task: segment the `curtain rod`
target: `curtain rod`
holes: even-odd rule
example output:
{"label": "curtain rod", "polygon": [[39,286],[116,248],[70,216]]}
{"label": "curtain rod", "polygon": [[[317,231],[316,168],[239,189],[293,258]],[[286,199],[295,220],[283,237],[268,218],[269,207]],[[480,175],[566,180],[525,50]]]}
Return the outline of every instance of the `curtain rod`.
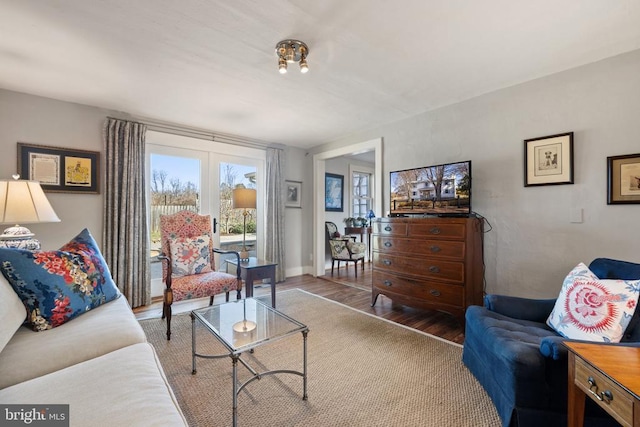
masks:
{"label": "curtain rod", "polygon": [[[272,143],[243,137],[235,135],[219,133],[191,127],[149,119],[133,119],[146,126],[150,130],[170,134],[229,144],[251,148],[262,149],[271,148],[284,149],[286,146],[282,144]],[[120,120],[128,120],[128,119],[107,116],[110,118]]]}

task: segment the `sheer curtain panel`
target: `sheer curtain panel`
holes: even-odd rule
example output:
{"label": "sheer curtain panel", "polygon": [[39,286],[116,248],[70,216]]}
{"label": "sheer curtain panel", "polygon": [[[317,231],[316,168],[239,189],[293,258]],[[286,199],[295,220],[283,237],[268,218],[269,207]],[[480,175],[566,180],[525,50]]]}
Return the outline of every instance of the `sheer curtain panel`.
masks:
{"label": "sheer curtain panel", "polygon": [[147,224],[145,177],[145,143],[146,125],[118,119],[108,118],[104,130],[106,158],[106,182],[103,237],[103,250],[106,261],[110,268],[115,282],[132,307],[147,305],[151,302],[149,248]]}

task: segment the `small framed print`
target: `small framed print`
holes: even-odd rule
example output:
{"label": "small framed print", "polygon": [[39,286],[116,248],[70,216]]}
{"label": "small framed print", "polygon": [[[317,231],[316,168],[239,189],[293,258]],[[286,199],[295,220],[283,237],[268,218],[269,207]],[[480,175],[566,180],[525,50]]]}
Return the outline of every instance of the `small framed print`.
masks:
{"label": "small framed print", "polygon": [[344,210],[343,204],[344,200],[344,176],[330,173],[325,173],[325,211],[334,212],[343,212]]}
{"label": "small framed print", "polygon": [[563,184],[574,184],[573,151],[573,132],[524,140],[524,186],[556,185]]}
{"label": "small framed print", "polygon": [[296,208],[301,208],[301,190],[302,182],[286,180],[285,183],[286,194],[285,207]]}
{"label": "small framed print", "polygon": [[638,154],[624,155],[607,157],[608,188],[607,197],[607,204],[640,204],[640,153]]}
{"label": "small framed print", "polygon": [[99,194],[99,174],[100,152],[62,148],[48,146],[27,144],[18,142],[18,172],[22,179],[39,181],[44,192],[65,192]]}

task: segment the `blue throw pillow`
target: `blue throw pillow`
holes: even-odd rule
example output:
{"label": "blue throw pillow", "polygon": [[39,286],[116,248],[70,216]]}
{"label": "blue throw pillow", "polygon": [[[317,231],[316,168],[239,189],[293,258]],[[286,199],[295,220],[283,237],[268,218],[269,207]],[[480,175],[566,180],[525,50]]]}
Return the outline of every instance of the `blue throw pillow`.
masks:
{"label": "blue throw pillow", "polygon": [[57,327],[82,314],[105,303],[115,299],[120,295],[98,246],[88,230],[84,229],[81,233],[57,251],[34,251],[15,249],[0,248],[0,269],[25,305],[28,311],[27,322],[35,332]]}

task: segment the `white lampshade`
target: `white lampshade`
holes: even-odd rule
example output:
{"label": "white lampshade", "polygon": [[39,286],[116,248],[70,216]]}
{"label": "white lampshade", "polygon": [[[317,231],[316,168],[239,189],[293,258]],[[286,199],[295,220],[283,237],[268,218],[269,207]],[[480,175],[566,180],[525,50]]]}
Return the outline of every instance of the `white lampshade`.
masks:
{"label": "white lampshade", "polygon": [[42,189],[39,182],[35,181],[19,180],[0,180],[0,224],[21,224],[51,222],[60,222],[60,220],[51,206]]}
{"label": "white lampshade", "polygon": [[256,189],[236,188],[233,191],[232,198],[233,208],[236,209],[242,208],[247,209],[256,209]]}

